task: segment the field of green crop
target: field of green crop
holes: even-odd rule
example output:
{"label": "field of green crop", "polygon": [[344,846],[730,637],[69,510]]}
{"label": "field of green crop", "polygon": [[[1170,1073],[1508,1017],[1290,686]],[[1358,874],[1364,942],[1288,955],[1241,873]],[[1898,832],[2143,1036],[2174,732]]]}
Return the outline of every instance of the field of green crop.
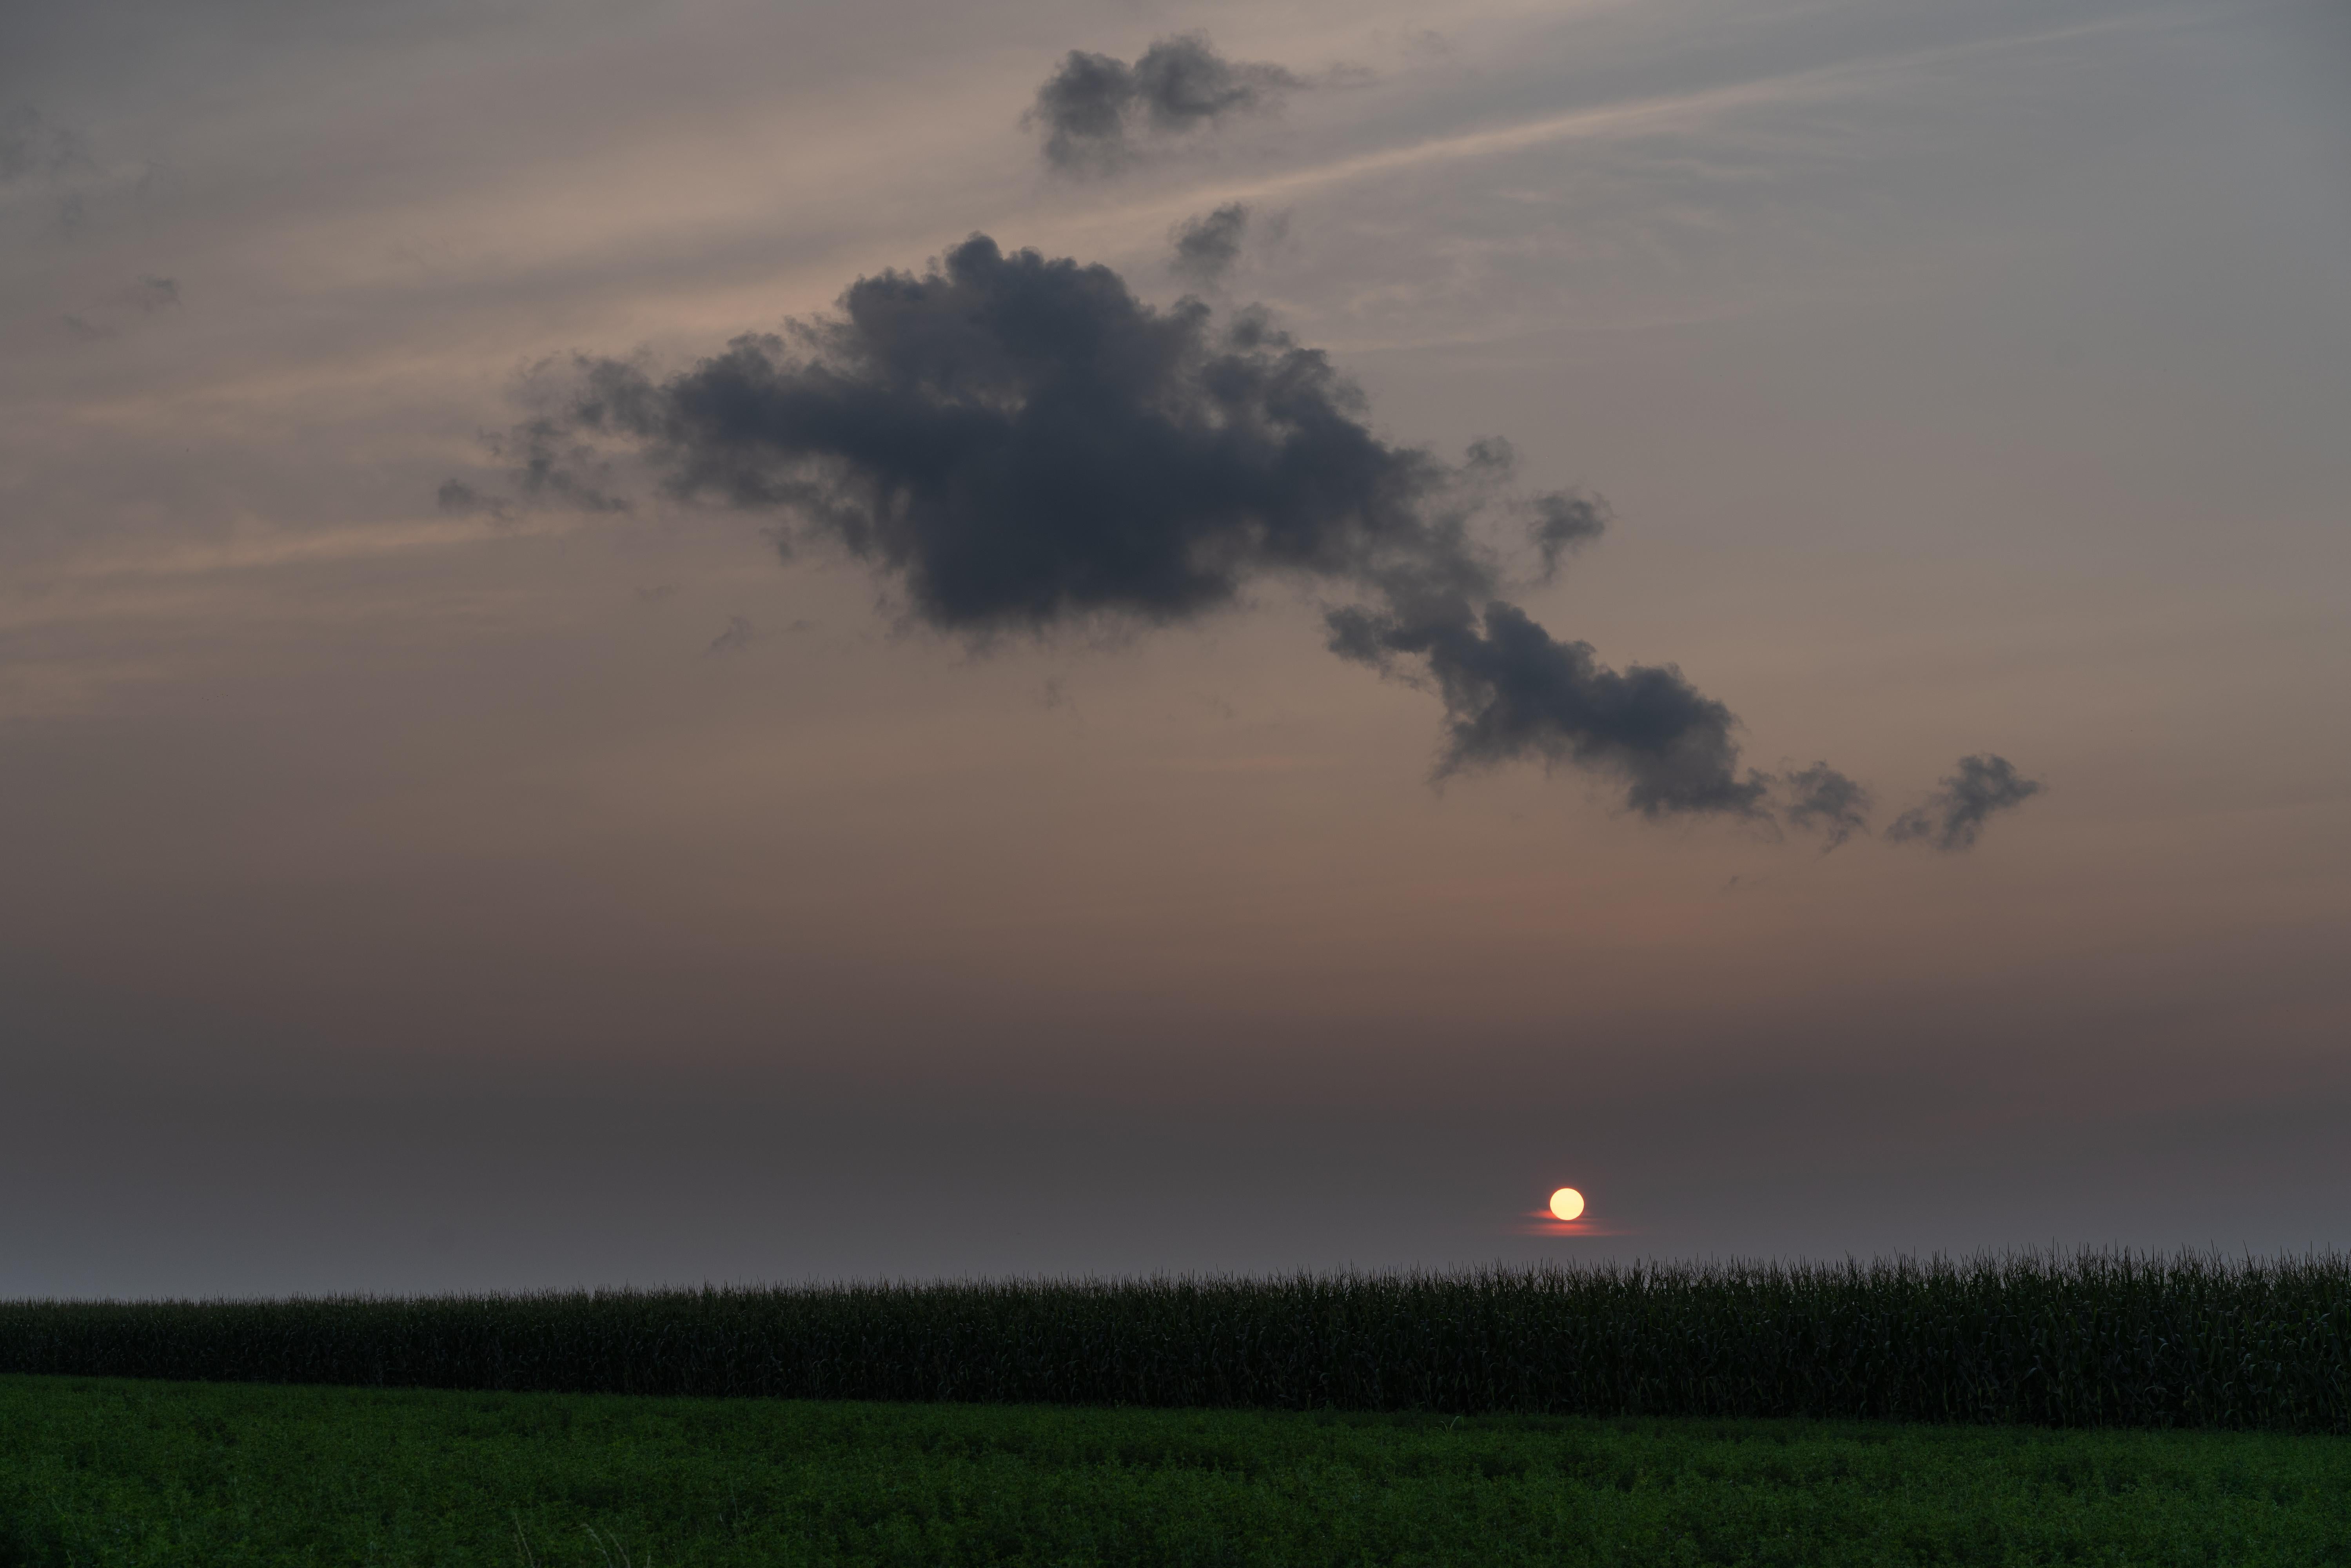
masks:
{"label": "field of green crop", "polygon": [[1851,1424],[855,1404],[342,1389],[0,1376],[0,1563],[17,1568],[278,1564],[496,1564],[503,1568],[683,1568],[694,1564],[2351,1564],[2351,1442],[2273,1433],[2094,1431]]}
{"label": "field of green crop", "polygon": [[1232,1281],[1003,1283],[250,1302],[0,1303],[0,1373],[458,1389],[1213,1408],[1832,1418],[2063,1427],[2211,1427],[2351,1434],[2351,1258],[2250,1260],[2085,1254],[1825,1266],[1645,1266]]}

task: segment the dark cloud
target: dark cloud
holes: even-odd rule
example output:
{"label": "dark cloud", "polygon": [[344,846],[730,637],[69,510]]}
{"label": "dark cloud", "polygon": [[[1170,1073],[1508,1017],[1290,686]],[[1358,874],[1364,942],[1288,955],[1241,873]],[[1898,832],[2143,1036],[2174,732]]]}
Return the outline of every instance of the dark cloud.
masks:
{"label": "dark cloud", "polygon": [[149,275],[141,277],[135,292],[135,298],[141,308],[149,311],[177,306],[180,302],[180,291],[178,282],[172,278]]}
{"label": "dark cloud", "polygon": [[1782,781],[1788,798],[1783,815],[1792,826],[1822,831],[1826,838],[1823,853],[1838,847],[1865,828],[1872,800],[1867,789],[1823,762],[1787,774]]}
{"label": "dark cloud", "polygon": [[1651,816],[1675,812],[1760,813],[1771,782],[1763,775],[1737,771],[1736,719],[1723,705],[1698,693],[1674,666],[1633,666],[1621,673],[1597,664],[1589,643],[1560,642],[1512,604],[1494,600],[1474,615],[1467,602],[1449,596],[1435,600],[1421,614],[1344,607],[1330,615],[1332,651],[1386,671],[1399,654],[1424,657],[1447,707],[1446,737],[1437,768],[1438,777],[1516,760],[1565,761],[1613,772],[1627,779],[1626,804]]}
{"label": "dark cloud", "polygon": [[[722,353],[664,382],[622,361],[581,361],[568,422],[533,421],[517,444],[532,454],[561,450],[580,434],[626,435],[655,460],[674,493],[797,514],[802,533],[829,537],[896,577],[924,622],[962,633],[1045,629],[1096,618],[1165,622],[1233,603],[1251,580],[1271,572],[1364,584],[1387,578],[1481,592],[1491,575],[1443,502],[1457,475],[1430,453],[1384,444],[1362,423],[1362,397],[1326,361],[1249,311],[1219,324],[1195,300],[1161,312],[1137,301],[1114,271],[1023,252],[1008,256],[983,235],[957,246],[926,277],[888,272],[851,287],[840,319],[737,340]],[[557,490],[580,483],[559,465],[530,467],[523,486]]]}
{"label": "dark cloud", "polygon": [[[673,496],[784,514],[778,542],[828,541],[879,569],[921,622],[969,636],[1176,622],[1236,604],[1257,580],[1281,578],[1354,601],[1329,612],[1333,651],[1437,692],[1447,707],[1439,776],[1527,758],[1600,768],[1625,780],[1627,803],[1644,812],[1761,813],[1770,780],[1739,769],[1735,718],[1669,666],[1608,669],[1584,643],[1559,641],[1497,593],[1499,570],[1469,527],[1511,471],[1508,444],[1481,441],[1458,464],[1374,434],[1360,391],[1254,308],[1220,320],[1196,299],[1155,310],[1106,267],[1002,250],[984,235],[958,246],[925,276],[889,272],[852,285],[835,317],[735,340],[725,351],[664,381],[627,361],[578,359],[566,402],[512,437],[525,492],[620,504],[576,475],[607,462],[600,442],[649,460]],[[1559,549],[1588,525],[1567,507]]]}
{"label": "dark cloud", "polygon": [[1945,852],[1960,852],[1971,848],[1988,820],[1996,813],[2013,808],[2045,788],[2041,781],[2022,778],[2011,763],[1998,755],[1983,754],[1960,758],[1955,773],[1940,780],[1941,787],[1924,801],[1899,815],[1886,830],[1886,838],[1894,842],[1926,842]]}
{"label": "dark cloud", "polygon": [[1286,90],[1301,85],[1300,78],[1278,65],[1228,61],[1216,53],[1203,34],[1191,34],[1155,41],[1136,62],[1134,72],[1137,96],[1154,131],[1185,131],[1230,113],[1272,107]]}
{"label": "dark cloud", "polygon": [[1136,140],[1174,138],[1235,114],[1272,109],[1288,90],[1303,85],[1301,78],[1280,66],[1228,60],[1215,52],[1204,35],[1189,34],[1157,40],[1131,66],[1113,57],[1072,50],[1042,86],[1023,123],[1043,131],[1042,154],[1056,169],[1097,172],[1114,171],[1131,160]]}
{"label": "dark cloud", "polygon": [[1534,517],[1529,530],[1531,539],[1541,555],[1541,580],[1547,583],[1556,577],[1562,557],[1603,536],[1611,517],[1604,498],[1563,491],[1537,496],[1533,503]]}
{"label": "dark cloud", "polygon": [[1186,219],[1169,232],[1175,254],[1171,266],[1176,275],[1205,285],[1217,281],[1238,259],[1249,225],[1251,212],[1245,204],[1234,203],[1220,206],[1209,214]]}

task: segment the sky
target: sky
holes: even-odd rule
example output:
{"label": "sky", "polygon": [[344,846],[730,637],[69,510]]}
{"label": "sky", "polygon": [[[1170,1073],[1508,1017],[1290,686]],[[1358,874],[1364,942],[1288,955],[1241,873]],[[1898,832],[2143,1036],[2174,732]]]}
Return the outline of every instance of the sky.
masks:
{"label": "sky", "polygon": [[[1657,0],[1646,5],[870,1],[32,3],[0,26],[0,1296],[241,1295],[1958,1252],[2030,1246],[2302,1250],[2351,1238],[2351,22],[2331,0]],[[1580,1235],[1530,1219],[1560,1184],[1591,1199]]]}

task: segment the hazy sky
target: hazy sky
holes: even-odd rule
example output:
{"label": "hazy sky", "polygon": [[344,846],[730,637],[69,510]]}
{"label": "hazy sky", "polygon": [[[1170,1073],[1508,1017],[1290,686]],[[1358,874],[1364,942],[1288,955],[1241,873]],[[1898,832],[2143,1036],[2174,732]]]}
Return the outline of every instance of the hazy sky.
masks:
{"label": "hazy sky", "polygon": [[[2351,1247],[2351,24],[2335,0],[1663,0],[1629,4],[670,3],[37,4],[0,23],[0,1295],[386,1290],[2068,1245]],[[1998,757],[2041,790],[1946,832],[1960,758]],[[1873,803],[1846,843],[1790,808],[1823,760]],[[1586,1190],[1601,1236],[1528,1235],[1523,1215],[1562,1182]]]}

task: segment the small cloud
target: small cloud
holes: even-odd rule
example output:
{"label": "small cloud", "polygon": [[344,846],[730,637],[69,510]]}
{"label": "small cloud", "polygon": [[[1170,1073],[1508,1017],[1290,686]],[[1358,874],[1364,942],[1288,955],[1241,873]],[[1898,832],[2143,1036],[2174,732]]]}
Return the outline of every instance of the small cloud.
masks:
{"label": "small cloud", "polygon": [[740,615],[729,616],[727,625],[707,646],[705,655],[725,655],[739,653],[754,640],[755,631],[751,622]]}
{"label": "small cloud", "polygon": [[505,521],[511,516],[508,503],[498,497],[486,496],[463,481],[452,478],[444,482],[437,489],[435,498],[438,510],[453,516],[486,515],[496,521]]}
{"label": "small cloud", "polygon": [[1960,758],[1955,773],[1940,781],[1941,787],[1924,801],[1901,814],[1886,831],[1885,838],[1893,842],[1924,842],[1943,852],[1962,852],[1971,848],[1990,817],[2018,806],[2045,787],[2042,781],[2023,778],[2008,759],[1991,753]]}
{"label": "small cloud", "polygon": [[1160,38],[1131,65],[1112,57],[1072,50],[1041,87],[1022,124],[1043,130],[1042,154],[1050,165],[1064,172],[1108,173],[1131,162],[1135,140],[1172,140],[1231,116],[1276,110],[1288,91],[1306,85],[1302,78],[1278,65],[1230,60],[1217,54],[1202,33]]}
{"label": "small cloud", "polygon": [[97,157],[86,137],[47,119],[32,107],[0,108],[0,198],[34,198],[53,205],[57,230],[69,238],[78,236],[103,217],[117,216],[152,199],[167,172],[152,163],[141,167]]}
{"label": "small cloud", "polygon": [[1542,564],[1540,580],[1548,583],[1555,579],[1562,557],[1603,536],[1612,517],[1604,497],[1565,490],[1539,495],[1532,502],[1535,516],[1529,527],[1529,538],[1540,552]]}
{"label": "small cloud", "polygon": [[[608,411],[599,399],[601,367],[587,366],[583,385],[564,388],[578,398],[564,423],[543,417],[527,420],[507,429],[480,432],[481,441],[491,457],[511,465],[509,477],[516,494],[504,497],[487,494],[457,478],[444,481],[435,496],[441,510],[460,516],[482,511],[502,521],[512,517],[517,508],[551,505],[593,514],[625,514],[634,509],[631,498],[611,484],[611,465],[590,443],[579,438],[578,429],[601,426]],[[563,366],[553,357],[526,371],[526,388],[543,394],[547,383],[562,380]]]}
{"label": "small cloud", "polygon": [[1464,467],[1483,482],[1498,483],[1507,481],[1516,470],[1518,456],[1514,445],[1504,437],[1493,436],[1474,440],[1465,448]]}
{"label": "small cloud", "polygon": [[680,591],[678,585],[668,583],[663,583],[638,587],[634,591],[634,596],[638,603],[650,605],[666,601]]}
{"label": "small cloud", "polygon": [[603,476],[604,465],[586,443],[562,441],[553,423],[543,419],[527,422],[490,444],[493,455],[517,462],[520,486],[528,497],[549,499],[590,513],[619,513],[632,510],[628,498],[606,487]]}
{"label": "small cloud", "polygon": [[0,114],[0,183],[24,179],[57,179],[91,165],[82,140],[71,131],[47,120],[38,111],[28,107]]}
{"label": "small cloud", "polygon": [[1250,209],[1242,203],[1223,204],[1207,214],[1190,217],[1171,229],[1169,235],[1175,253],[1170,268],[1178,276],[1206,286],[1216,284],[1238,259],[1249,224]]}
{"label": "small cloud", "polygon": [[1790,796],[1784,817],[1795,828],[1822,830],[1826,839],[1823,853],[1834,850],[1865,827],[1872,800],[1866,789],[1823,761],[1786,776],[1784,781]]}
{"label": "small cloud", "polygon": [[106,296],[98,297],[91,305],[62,318],[67,328],[77,338],[85,340],[116,337],[138,326],[141,319],[180,305],[180,287],[175,279],[148,274]]}

